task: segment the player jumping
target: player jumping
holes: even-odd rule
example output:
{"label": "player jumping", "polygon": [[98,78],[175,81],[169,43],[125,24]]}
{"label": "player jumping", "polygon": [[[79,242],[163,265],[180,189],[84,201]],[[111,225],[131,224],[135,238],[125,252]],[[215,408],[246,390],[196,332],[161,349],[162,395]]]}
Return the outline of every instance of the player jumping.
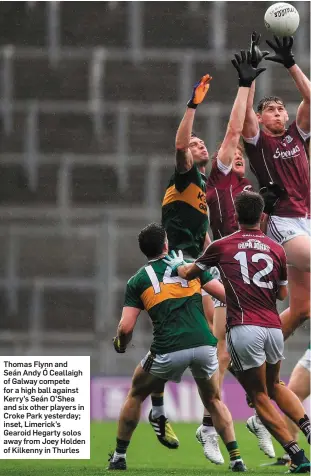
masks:
{"label": "player jumping", "polygon": [[270,398],[274,399],[279,407],[301,430],[310,442],[310,422],[301,403],[294,393],[280,383],[279,376],[281,362],[283,358],[284,340],[281,328],[281,322],[276,307],[276,298],[284,300],[287,295],[287,268],[286,257],[283,247],[265,235],[260,230],[260,222],[263,217],[264,201],[258,193],[245,191],[235,198],[235,208],[240,230],[224,238],[212,243],[195,263],[185,265],[180,258],[167,257],[164,261],[171,266],[173,271],[177,270],[179,276],[184,279],[192,279],[199,275],[205,267],[218,266],[226,290],[227,306],[227,345],[240,382],[251,399],[261,420],[289,455],[291,459],[290,473],[309,473],[310,463],[288,430],[284,419],[272,404]]}
{"label": "player jumping", "polygon": [[305,320],[310,317],[310,191],[309,164],[306,151],[306,141],[310,136],[310,81],[295,62],[294,55],[292,51],[293,37],[274,38],[275,42],[267,41],[268,45],[274,50],[274,56],[265,56],[265,59],[281,64],[287,69],[302,97],[302,101],[298,109],[295,121],[286,129],[286,124],[289,118],[283,100],[276,96],[265,97],[259,102],[256,115],[253,109],[255,87],[254,82],[249,95],[243,134],[246,152],[249,158],[251,168],[258,180],[261,188],[265,190],[266,210],[270,215],[266,234],[284,246],[289,266],[288,271],[290,307],[281,314],[282,326],[285,340]]}

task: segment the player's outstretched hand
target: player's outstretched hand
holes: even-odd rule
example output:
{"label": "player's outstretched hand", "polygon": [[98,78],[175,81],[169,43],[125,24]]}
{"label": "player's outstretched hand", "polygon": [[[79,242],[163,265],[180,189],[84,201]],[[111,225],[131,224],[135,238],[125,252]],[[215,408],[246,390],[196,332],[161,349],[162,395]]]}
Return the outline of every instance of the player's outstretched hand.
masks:
{"label": "player's outstretched hand", "polygon": [[233,65],[238,72],[239,78],[239,87],[250,87],[252,83],[262,72],[266,70],[266,68],[260,68],[260,69],[252,67],[252,62],[251,51],[241,50],[241,55],[235,54],[235,59],[231,60]]}
{"label": "player's outstretched hand", "polygon": [[113,338],[113,342],[114,348],[115,349],[117,353],[125,353],[126,347],[121,346],[120,344],[120,340],[118,336],[117,336]]}
{"label": "player's outstretched hand", "polygon": [[209,74],[207,74],[201,78],[194,86],[191,98],[190,99],[186,105],[190,108],[196,109],[196,108],[204,99],[209,89],[212,78]]}
{"label": "player's outstretched hand", "polygon": [[178,256],[177,256],[175,251],[174,250],[171,252],[171,256],[169,255],[168,255],[162,260],[174,271],[176,271],[178,267],[179,267],[185,263],[183,259],[183,254],[181,250],[178,251]]}
{"label": "player's outstretched hand", "polygon": [[295,63],[294,55],[292,51],[292,48],[294,40],[293,36],[280,38],[274,35],[274,42],[266,39],[266,43],[273,49],[275,53],[273,56],[269,56],[265,57],[265,60],[271,61],[282,64],[287,68],[292,67]]}
{"label": "player's outstretched hand", "polygon": [[259,64],[265,56],[269,55],[269,51],[261,51],[259,47],[260,42],[261,38],[261,34],[260,34],[255,31],[253,31],[251,37],[250,54],[251,52],[251,63],[254,68],[257,68]]}

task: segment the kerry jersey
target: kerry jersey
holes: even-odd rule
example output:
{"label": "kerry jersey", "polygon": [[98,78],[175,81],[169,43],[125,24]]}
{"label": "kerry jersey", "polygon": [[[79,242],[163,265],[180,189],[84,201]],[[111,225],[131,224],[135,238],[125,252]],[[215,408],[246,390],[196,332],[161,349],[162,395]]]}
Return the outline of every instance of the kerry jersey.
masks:
{"label": "kerry jersey", "polygon": [[199,170],[195,163],[190,170],[184,173],[179,173],[175,168],[175,172],[171,178],[165,193],[162,204],[162,223],[167,233],[170,250],[174,250],[181,249],[186,254],[196,259],[202,252],[206,235],[208,228],[208,218],[206,200],[206,177]]}
{"label": "kerry jersey", "polygon": [[205,318],[202,304],[201,287],[214,278],[206,271],[202,272],[200,279],[187,281],[176,275],[172,276],[172,269],[164,263],[162,259],[149,261],[147,265],[143,267],[128,281],[126,291],[124,306],[135,307],[147,311],[152,321],[153,327],[153,341],[150,350],[155,353],[166,353],[184,349],[208,345],[216,346],[217,341],[211,332]]}

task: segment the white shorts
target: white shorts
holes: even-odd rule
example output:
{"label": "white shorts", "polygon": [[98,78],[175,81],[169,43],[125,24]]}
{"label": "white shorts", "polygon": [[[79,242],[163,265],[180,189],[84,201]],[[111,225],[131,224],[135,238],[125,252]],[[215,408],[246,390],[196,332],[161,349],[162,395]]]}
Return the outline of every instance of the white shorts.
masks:
{"label": "white shorts", "polygon": [[267,235],[275,241],[281,244],[283,244],[298,236],[311,236],[311,231],[310,229],[311,223],[310,219],[303,217],[298,218],[282,217],[276,216],[274,215],[269,217],[267,225]]}
{"label": "white shorts", "polygon": [[307,349],[305,353],[302,357],[297,363],[306,369],[310,372],[311,372],[311,350],[309,349]]}
{"label": "white shorts", "polygon": [[269,328],[251,325],[234,326],[227,331],[226,338],[227,348],[231,358],[233,366],[236,371],[244,371],[253,368],[259,367],[265,362],[270,364],[274,364],[283,359],[284,343],[283,335],[281,329],[273,328]]}
{"label": "white shorts", "polygon": [[194,378],[205,378],[210,379],[218,368],[217,347],[207,345],[163,354],[158,354],[154,355],[150,351],[141,362],[143,369],[158,378],[175,382],[180,382],[182,376],[188,367],[189,368]]}

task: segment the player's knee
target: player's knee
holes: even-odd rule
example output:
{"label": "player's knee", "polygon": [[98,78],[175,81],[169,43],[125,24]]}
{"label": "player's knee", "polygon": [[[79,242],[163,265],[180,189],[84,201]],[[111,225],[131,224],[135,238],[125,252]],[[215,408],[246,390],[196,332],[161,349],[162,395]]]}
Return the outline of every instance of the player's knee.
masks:
{"label": "player's knee", "polygon": [[227,369],[229,365],[230,361],[230,356],[226,349],[222,349],[222,351],[218,353],[218,354],[219,367],[222,369]]}
{"label": "player's knee", "polygon": [[269,397],[273,400],[275,400],[277,389],[278,391],[278,386],[282,385],[279,383],[281,382],[273,382],[275,383],[267,384],[267,388]]}

